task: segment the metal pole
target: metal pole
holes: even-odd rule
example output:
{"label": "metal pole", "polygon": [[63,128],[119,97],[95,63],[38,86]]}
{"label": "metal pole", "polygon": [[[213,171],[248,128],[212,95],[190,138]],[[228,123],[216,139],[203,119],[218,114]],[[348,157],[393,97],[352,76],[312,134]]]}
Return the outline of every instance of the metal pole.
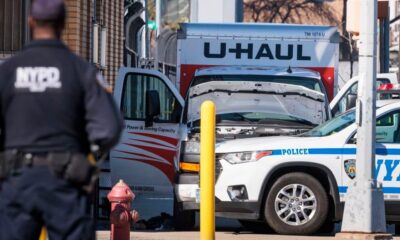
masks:
{"label": "metal pole", "polygon": [[235,22],[243,22],[243,0],[236,0],[235,5],[236,5],[235,8]]}
{"label": "metal pole", "polygon": [[198,21],[198,1],[200,0],[191,0],[190,3],[190,22],[195,23],[199,22]]}
{"label": "metal pole", "polygon": [[384,69],[384,60],[386,56],[385,57],[384,46],[385,42],[384,41],[384,36],[385,32],[384,27],[384,20],[382,19],[378,19],[379,35],[379,45],[378,57],[379,61],[378,64],[379,68],[377,72],[381,73],[385,72]]}
{"label": "metal pole", "polygon": [[211,101],[204,101],[201,106],[201,121],[200,140],[200,180],[200,240],[215,240],[215,104]]}
{"label": "metal pole", "polygon": [[163,0],[155,0],[156,6],[156,39],[155,44],[156,42],[155,53],[155,65],[154,63],[155,70],[159,70],[159,43],[158,38],[161,31],[161,17],[162,19],[161,12],[161,1]]}
{"label": "metal pole", "polygon": [[389,17],[386,17],[384,20],[384,48],[383,53],[385,57],[384,60],[384,67],[383,71],[384,73],[388,73],[389,71],[389,63],[390,53],[389,49],[390,41],[390,28]]}
{"label": "metal pole", "polygon": [[148,24],[149,20],[148,0],[145,0],[145,10],[144,8],[145,16],[145,39],[146,43],[145,48],[145,56],[147,60],[150,57],[149,52],[150,43],[149,32]]}
{"label": "metal pole", "polygon": [[39,240],[47,240],[47,231],[45,227],[42,227],[40,237],[39,235]]}
{"label": "metal pole", "polygon": [[161,31],[161,18],[162,20],[161,11],[161,1],[163,0],[155,0],[156,6],[156,36],[158,37]]}
{"label": "metal pole", "polygon": [[142,20],[143,18],[145,22],[141,35],[141,44],[140,59],[146,59],[148,58],[147,51],[148,46],[147,35],[148,30],[147,23],[148,25],[147,18],[147,0],[142,0],[143,6],[143,11],[141,14]]}
{"label": "metal pole", "polygon": [[[358,96],[356,112],[357,134],[357,153],[356,157],[357,175],[354,182],[349,186],[348,192],[345,198],[345,210],[342,225],[342,233],[364,233],[368,234],[379,233],[385,233],[386,229],[383,193],[380,184],[377,183],[373,170],[375,166],[375,122],[376,79],[377,21],[377,0],[361,0],[360,29],[359,71],[360,79],[358,86]],[[344,238],[341,234],[339,237]]]}

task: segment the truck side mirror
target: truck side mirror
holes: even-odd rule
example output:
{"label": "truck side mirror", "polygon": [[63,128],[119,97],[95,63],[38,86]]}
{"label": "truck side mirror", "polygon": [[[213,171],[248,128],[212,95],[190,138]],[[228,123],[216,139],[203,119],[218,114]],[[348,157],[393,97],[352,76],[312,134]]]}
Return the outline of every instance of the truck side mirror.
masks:
{"label": "truck side mirror", "polygon": [[158,91],[154,90],[147,90],[146,92],[145,115],[146,113],[145,120],[145,127],[149,127],[153,125],[154,119],[154,117],[158,116],[160,113],[160,100]]}
{"label": "truck side mirror", "polygon": [[346,110],[350,109],[356,106],[357,95],[353,93],[349,93],[346,97]]}

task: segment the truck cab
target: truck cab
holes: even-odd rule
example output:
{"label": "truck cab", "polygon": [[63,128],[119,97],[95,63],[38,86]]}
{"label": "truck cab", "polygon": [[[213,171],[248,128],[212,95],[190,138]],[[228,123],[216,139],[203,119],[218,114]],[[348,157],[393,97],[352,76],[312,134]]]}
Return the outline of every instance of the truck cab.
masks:
{"label": "truck cab", "polygon": [[[136,195],[135,205],[146,210],[142,217],[147,218],[154,216],[161,212],[173,213],[174,186],[177,190],[178,202],[184,201],[185,182],[181,182],[180,172],[185,176],[186,170],[198,167],[199,147],[199,111],[201,103],[207,99],[214,100],[217,108],[217,129],[218,141],[245,137],[283,135],[293,135],[304,132],[329,119],[330,115],[325,89],[317,72],[299,68],[235,67],[224,66],[201,69],[197,71],[185,100],[169,79],[158,71],[126,68],[121,69],[114,90],[114,97],[125,119],[125,129],[120,142],[110,153],[110,162],[112,181],[123,179],[131,186]],[[197,176],[194,185],[198,183],[197,171],[189,173]],[[156,207],[147,209],[153,202]],[[180,183],[184,184],[181,188]]]}
{"label": "truck cab", "polygon": [[[196,130],[199,120],[198,107],[201,101],[209,97],[214,100],[221,111],[218,119],[222,125],[219,129],[219,139],[224,140],[231,138],[255,136],[291,134],[305,131],[313,126],[329,119],[331,115],[328,105],[328,100],[332,99],[337,90],[339,35],[336,27],[286,24],[203,24],[183,23],[176,35],[176,62],[170,64],[176,65],[176,78],[172,81],[158,71],[141,69],[122,68],[115,82],[114,97],[123,114],[125,121],[125,129],[120,142],[110,153],[111,180],[114,183],[123,178],[136,194],[135,204],[142,213],[142,218],[147,219],[163,212],[171,214],[180,207],[173,204],[180,201],[174,194],[174,186],[179,179],[178,174],[181,170],[184,156],[183,152],[196,145],[186,144],[196,137]],[[198,162],[193,165],[185,164],[185,167],[198,167]],[[255,123],[266,118],[271,118],[266,121]]]}

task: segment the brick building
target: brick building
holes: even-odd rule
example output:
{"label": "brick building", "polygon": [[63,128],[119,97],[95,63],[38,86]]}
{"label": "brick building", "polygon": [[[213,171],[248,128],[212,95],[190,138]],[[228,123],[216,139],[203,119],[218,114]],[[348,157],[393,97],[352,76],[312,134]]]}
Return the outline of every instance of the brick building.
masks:
{"label": "brick building", "polygon": [[[113,85],[118,69],[122,65],[123,51],[123,25],[124,3],[122,0],[66,0],[67,8],[68,12],[65,31],[63,35],[63,39],[71,50],[83,58],[97,66],[103,73],[106,79]],[[27,17],[29,14],[29,7],[31,0],[0,0],[0,61],[16,53],[24,45],[30,41],[30,35],[27,23]]]}

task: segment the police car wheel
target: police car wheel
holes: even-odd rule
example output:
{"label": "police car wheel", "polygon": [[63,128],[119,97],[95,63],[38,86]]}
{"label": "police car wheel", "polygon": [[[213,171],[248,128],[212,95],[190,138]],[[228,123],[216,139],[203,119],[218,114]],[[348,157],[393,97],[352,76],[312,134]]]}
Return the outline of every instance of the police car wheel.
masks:
{"label": "police car wheel", "polygon": [[325,221],[328,211],[328,199],[326,191],[320,183],[312,176],[305,173],[297,172],[295,173],[288,173],[278,178],[272,186],[268,194],[266,201],[264,214],[267,221],[273,230],[280,234],[301,235],[307,235],[316,232],[322,225]]}

